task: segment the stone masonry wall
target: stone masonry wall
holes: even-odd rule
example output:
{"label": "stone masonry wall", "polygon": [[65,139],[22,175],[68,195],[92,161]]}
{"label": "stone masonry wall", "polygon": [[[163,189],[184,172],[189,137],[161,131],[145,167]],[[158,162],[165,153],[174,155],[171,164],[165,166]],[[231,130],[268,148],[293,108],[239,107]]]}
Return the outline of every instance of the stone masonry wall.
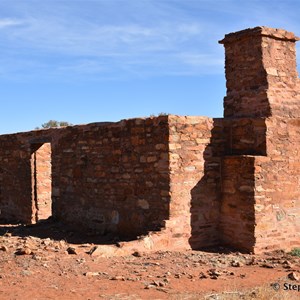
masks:
{"label": "stone masonry wall", "polygon": [[[51,143],[52,183],[52,211],[53,217],[62,221],[76,229],[93,230],[102,234],[113,232],[121,237],[133,238],[140,234],[144,234],[151,230],[157,230],[161,228],[169,217],[169,204],[170,200],[169,187],[168,142],[169,136],[167,115],[156,118],[125,120],[117,123],[99,123],[56,129],[43,130],[0,136],[0,199],[1,219],[16,222],[32,223],[44,217],[47,212],[41,207],[42,203],[49,200],[49,148]],[[38,159],[42,156],[48,157],[45,162]]]}
{"label": "stone masonry wall", "polygon": [[27,224],[35,223],[39,219],[45,219],[51,215],[51,189],[52,185],[51,180],[51,149],[58,139],[63,133],[65,129],[48,129],[28,132],[4,135],[0,135],[0,208],[1,212],[0,217],[0,221],[21,222]]}
{"label": "stone masonry wall", "polygon": [[53,200],[55,204],[55,217],[63,220],[67,223],[79,227],[97,231],[101,234],[108,232],[114,232],[120,236],[133,238],[140,234],[144,234],[151,230],[157,230],[162,227],[163,221],[169,218],[169,204],[170,200],[169,189],[168,158],[168,124],[167,117],[127,120],[102,126],[92,124],[81,127],[72,127],[65,130],[64,135],[58,142],[58,147],[54,147],[53,156],[53,164],[55,164],[55,173],[60,175],[54,178]]}
{"label": "stone masonry wall", "polygon": [[[298,127],[300,113],[299,80],[296,68],[295,43],[298,39],[293,33],[282,30],[263,27],[258,27],[227,35],[221,42],[225,46],[226,60],[227,95],[224,99],[224,110],[225,122],[231,122],[243,116],[260,117],[266,117],[264,133],[262,144],[265,150],[252,153],[251,164],[242,173],[237,161],[247,159],[242,157],[230,158],[224,157],[223,175],[227,177],[223,181],[222,220],[223,239],[231,244],[257,252],[282,248],[288,250],[299,245],[300,240],[299,229],[299,217],[300,213],[299,202],[299,161],[300,157],[297,149],[299,128]],[[249,229],[248,233],[250,243],[241,240],[238,235],[239,230],[230,231],[230,226],[237,226],[234,222],[234,217],[238,219],[242,217],[245,204],[251,217],[244,219],[239,228]],[[249,178],[252,184],[244,185],[245,178]],[[246,230],[241,230],[241,236],[247,235]],[[245,186],[245,191],[236,191]],[[230,222],[230,214],[234,215]],[[229,233],[226,239],[226,229]],[[245,135],[243,139],[249,139]],[[237,152],[234,154],[246,154]]]}
{"label": "stone masonry wall", "polygon": [[32,155],[32,159],[33,167],[32,165],[33,185],[33,196],[36,203],[36,220],[44,220],[51,216],[52,216],[52,184],[51,151],[51,143],[43,143]]}
{"label": "stone masonry wall", "polygon": [[255,241],[254,234],[255,227],[254,200],[255,176],[254,178],[255,166],[254,167],[255,156],[249,156],[241,155],[239,156],[228,156],[223,158],[222,171],[222,196],[219,232],[220,230],[221,243],[227,245],[235,247],[238,249],[254,252]]}
{"label": "stone masonry wall", "polygon": [[296,65],[295,43],[298,39],[293,33],[283,30],[264,27],[257,27],[225,35],[225,37],[220,43],[225,45],[225,60],[227,96],[224,99],[224,117],[266,117],[273,116],[300,117],[300,109],[298,88],[299,82]]}
{"label": "stone masonry wall", "polygon": [[224,155],[266,155],[266,131],[267,131],[265,119],[263,118],[222,118],[223,135],[224,151]]}
{"label": "stone masonry wall", "polygon": [[170,211],[170,221],[173,227],[174,235],[181,237],[183,236],[193,249],[213,245],[217,243],[219,239],[219,234],[217,230],[219,216],[220,200],[220,170],[221,156],[223,152],[222,133],[222,120],[203,117],[189,117],[169,116],[170,138],[170,192],[171,196]]}
{"label": "stone masonry wall", "polygon": [[18,135],[5,135],[0,137],[0,212],[1,210],[0,219],[1,222],[7,221],[12,222],[16,222],[20,221],[26,223],[30,223],[33,221],[34,217],[32,213],[31,190],[31,176],[30,157],[30,153],[24,144],[18,139]]}
{"label": "stone masonry wall", "polygon": [[256,244],[257,251],[270,250],[282,248],[289,249],[300,246],[300,165],[300,153],[297,145],[300,143],[300,119],[272,118],[267,120],[267,125],[268,129],[267,136],[267,145],[268,157],[257,159],[256,185],[255,190],[255,212],[257,225],[255,230]]}
{"label": "stone masonry wall", "polygon": [[[244,30],[238,33],[228,34],[225,37],[220,43],[224,44],[225,50],[225,61],[226,81],[227,93],[224,99],[224,117],[265,117],[271,114],[269,104],[267,100],[267,94],[268,82],[266,76],[266,71],[263,64],[263,55],[261,46],[260,27],[253,31]],[[251,35],[257,35],[257,38],[251,38]],[[252,105],[254,101],[256,105]]]}
{"label": "stone masonry wall", "polygon": [[[256,147],[262,153],[265,147],[260,136],[264,135],[264,121],[253,119],[243,119],[227,122],[222,119],[211,119],[204,117],[182,117],[169,115],[156,118],[126,120],[116,123],[100,123],[56,129],[52,129],[0,136],[0,139],[9,159],[6,169],[11,170],[12,174],[26,174],[28,181],[22,180],[16,185],[7,184],[0,202],[3,212],[3,216],[29,223],[37,221],[51,215],[74,227],[96,231],[102,234],[110,231],[122,236],[133,236],[166,227],[171,233],[172,243],[186,244],[194,248],[212,245],[219,240],[218,224],[221,199],[220,179],[221,173],[221,158],[225,153],[246,152],[252,153]],[[11,204],[5,207],[5,195],[14,193]],[[52,192],[52,202],[49,206],[49,196]],[[11,181],[6,174],[3,179]],[[21,199],[21,203],[16,203],[16,199]],[[0,159],[5,160],[3,152]],[[12,154],[19,158],[17,162]],[[53,180],[50,185],[50,173]],[[18,168],[14,167],[15,162]]]}
{"label": "stone masonry wall", "polygon": [[300,141],[300,83],[296,68],[295,43],[298,39],[294,34],[283,30],[261,27],[257,27],[226,35],[221,43],[225,45],[227,93],[224,99],[224,119],[215,119],[200,117],[162,116],[153,118],[124,120],[116,123],[99,123],[0,136],[0,221],[33,223],[50,215],[75,229],[94,231],[100,234],[112,233],[117,237],[128,239],[147,234],[145,242],[150,247],[178,249],[198,248],[224,244],[244,250],[257,252],[276,249],[289,249],[300,246],[300,155],[298,148]]}

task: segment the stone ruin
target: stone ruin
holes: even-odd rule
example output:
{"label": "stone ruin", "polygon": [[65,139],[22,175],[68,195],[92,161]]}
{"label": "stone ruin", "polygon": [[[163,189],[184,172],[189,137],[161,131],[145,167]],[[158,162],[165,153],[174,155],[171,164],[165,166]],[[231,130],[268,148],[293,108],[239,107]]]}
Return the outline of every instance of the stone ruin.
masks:
{"label": "stone ruin", "polygon": [[292,32],[264,27],[257,27],[226,35],[220,42],[225,46],[227,91],[224,101],[224,118],[172,115],[124,120],[114,123],[96,123],[4,135],[0,135],[0,222],[19,222],[25,224],[32,224],[51,217],[77,230],[94,231],[104,235],[109,233],[125,239],[134,239],[143,234],[141,247],[147,249],[198,249],[205,247],[224,245],[255,253],[279,249],[289,250],[300,245],[300,85],[296,67],[295,43],[298,39]]}

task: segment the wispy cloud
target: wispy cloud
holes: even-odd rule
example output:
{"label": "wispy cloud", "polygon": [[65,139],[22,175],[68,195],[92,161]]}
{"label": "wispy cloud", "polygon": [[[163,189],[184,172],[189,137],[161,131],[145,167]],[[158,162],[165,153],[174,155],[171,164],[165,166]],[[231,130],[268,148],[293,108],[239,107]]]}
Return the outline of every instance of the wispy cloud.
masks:
{"label": "wispy cloud", "polygon": [[[2,56],[13,62],[16,57],[17,66],[6,64],[2,74],[13,74],[18,68],[18,77],[22,72],[21,66],[27,64],[17,62],[30,60],[32,77],[36,73],[39,78],[46,76],[61,78],[84,74],[84,76],[105,77],[109,75],[117,78],[125,76],[160,76],[164,74],[190,74],[194,75],[223,72],[222,64],[224,59],[222,49],[216,42],[227,32],[263,24],[263,19],[267,23],[276,18],[277,12],[269,14],[270,5],[275,5],[268,1],[243,1],[243,7],[247,8],[243,9],[233,0],[215,1],[181,1],[177,0],[169,1],[165,0],[123,1],[37,1],[33,0],[23,1],[16,0],[0,2],[0,42],[3,46],[0,52]],[[286,24],[299,24],[298,18],[288,18],[292,13],[280,20],[286,20]],[[278,4],[278,10],[282,11],[286,6]],[[29,71],[24,68],[23,73]],[[47,70],[44,74],[41,70]]]}
{"label": "wispy cloud", "polygon": [[13,26],[22,25],[23,22],[15,19],[5,18],[1,19],[0,20],[0,29]]}

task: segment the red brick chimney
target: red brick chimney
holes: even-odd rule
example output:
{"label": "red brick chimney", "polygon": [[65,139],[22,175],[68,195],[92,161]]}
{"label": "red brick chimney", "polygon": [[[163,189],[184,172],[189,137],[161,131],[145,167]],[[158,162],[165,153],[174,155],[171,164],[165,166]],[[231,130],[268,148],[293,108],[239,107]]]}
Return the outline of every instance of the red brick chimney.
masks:
{"label": "red brick chimney", "polygon": [[271,116],[294,117],[300,117],[300,96],[299,81],[296,66],[296,61],[295,42],[299,40],[293,33],[280,29],[275,29],[264,27],[257,27],[228,34],[219,43],[224,44],[226,58],[225,62],[227,94],[224,99],[224,117],[267,117]]}

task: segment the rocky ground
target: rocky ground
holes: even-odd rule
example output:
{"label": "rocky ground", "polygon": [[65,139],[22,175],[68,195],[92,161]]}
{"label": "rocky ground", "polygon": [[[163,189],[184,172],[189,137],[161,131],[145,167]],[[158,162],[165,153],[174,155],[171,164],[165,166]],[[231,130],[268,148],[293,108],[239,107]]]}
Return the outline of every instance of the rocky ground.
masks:
{"label": "rocky ground", "polygon": [[234,252],[222,248],[205,251],[189,251],[183,252],[161,251],[151,253],[133,252],[123,256],[106,257],[105,253],[97,251],[102,247],[96,244],[105,241],[98,241],[92,236],[80,236],[70,231],[61,231],[58,223],[34,226],[0,225],[0,299],[106,299],[232,299],[300,299],[300,258],[285,253],[280,251],[259,256]]}

